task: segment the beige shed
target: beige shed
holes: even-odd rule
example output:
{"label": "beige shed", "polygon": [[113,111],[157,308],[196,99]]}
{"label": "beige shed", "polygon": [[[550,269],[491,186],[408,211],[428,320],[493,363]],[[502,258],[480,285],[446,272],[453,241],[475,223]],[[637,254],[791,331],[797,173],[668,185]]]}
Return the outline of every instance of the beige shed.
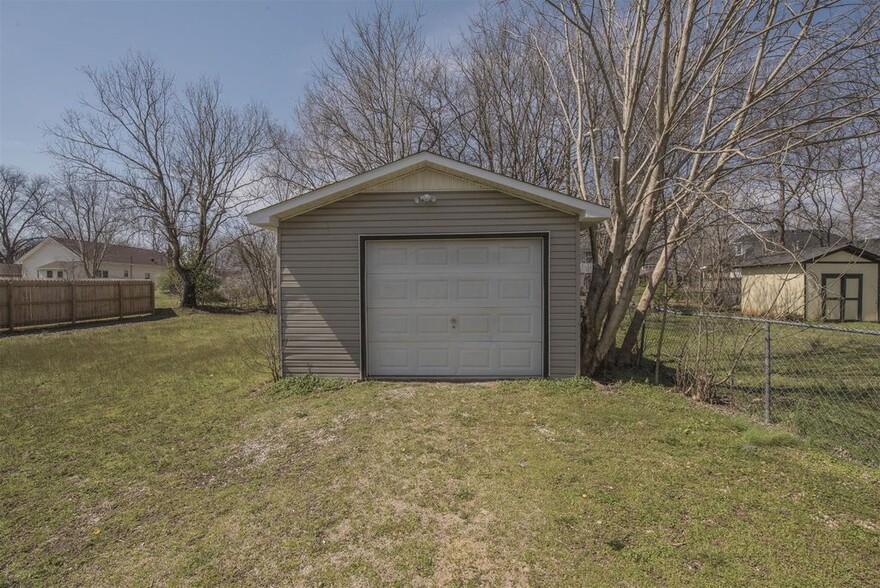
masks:
{"label": "beige shed", "polygon": [[283,370],[285,375],[307,373],[355,378],[466,378],[569,377],[579,373],[579,237],[581,229],[610,217],[608,208],[432,154],[420,153],[249,214],[249,222],[278,232],[279,331]]}
{"label": "beige shed", "polygon": [[831,246],[809,248],[797,253],[776,254],[741,262],[741,313],[748,315],[794,318],[802,320],[842,322],[854,321],[877,322],[880,312],[880,256],[850,243]]}

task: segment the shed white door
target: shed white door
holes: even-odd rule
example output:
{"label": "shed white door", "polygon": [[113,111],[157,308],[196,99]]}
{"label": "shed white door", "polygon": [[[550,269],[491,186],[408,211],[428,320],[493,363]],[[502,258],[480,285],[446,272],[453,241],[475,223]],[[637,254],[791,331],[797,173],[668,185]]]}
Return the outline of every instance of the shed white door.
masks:
{"label": "shed white door", "polygon": [[367,240],[365,246],[365,290],[367,376],[457,377],[502,377],[541,376],[543,371],[543,243],[541,238]]}

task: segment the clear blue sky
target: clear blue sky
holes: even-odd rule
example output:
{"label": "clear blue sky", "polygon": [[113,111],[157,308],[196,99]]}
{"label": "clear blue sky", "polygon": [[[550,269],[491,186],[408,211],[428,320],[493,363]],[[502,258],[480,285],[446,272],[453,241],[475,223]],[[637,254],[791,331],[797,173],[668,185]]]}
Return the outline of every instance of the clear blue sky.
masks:
{"label": "clear blue sky", "polygon": [[[204,75],[221,79],[226,99],[234,105],[256,100],[266,105],[277,119],[289,124],[293,107],[309,77],[313,64],[323,59],[325,37],[336,37],[347,25],[349,13],[372,11],[373,1],[276,1],[272,2],[204,0],[28,1],[0,0],[0,163],[17,166],[29,172],[45,173],[51,170],[51,160],[44,152],[43,127],[56,121],[65,108],[74,107],[89,88],[78,68],[85,66],[104,66],[131,51],[147,51],[182,82]],[[437,0],[422,3],[424,31],[432,44],[446,45],[459,31],[478,7],[475,1]],[[412,14],[416,5],[411,1],[395,3],[393,9]]]}

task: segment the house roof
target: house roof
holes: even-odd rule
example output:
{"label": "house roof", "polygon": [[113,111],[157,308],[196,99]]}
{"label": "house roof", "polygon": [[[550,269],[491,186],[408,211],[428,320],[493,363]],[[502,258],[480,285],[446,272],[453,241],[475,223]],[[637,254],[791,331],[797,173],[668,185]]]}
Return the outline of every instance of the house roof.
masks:
{"label": "house roof", "polygon": [[249,223],[266,228],[276,227],[279,221],[334,202],[396,177],[405,175],[421,169],[430,169],[472,180],[504,193],[577,215],[582,225],[595,224],[610,217],[610,210],[606,207],[530,184],[428,152],[420,152],[366,172],[256,211],[248,215]]}
{"label": "house roof", "polygon": [[[121,263],[137,265],[166,266],[166,256],[160,252],[149,249],[122,245],[86,242],[86,248],[102,246],[106,247],[103,257],[103,261],[109,263]],[[79,255],[79,245],[77,240],[61,237],[51,236],[45,238],[38,246],[33,248],[23,255],[19,261],[27,257],[44,243],[50,240]],[[44,266],[49,267],[51,263]]]}
{"label": "house roof", "polygon": [[808,263],[831,254],[841,251],[845,251],[857,256],[871,261],[880,262],[880,256],[866,249],[861,248],[851,243],[844,243],[835,245],[810,247],[797,251],[768,255],[737,263],[734,267],[751,267]]}
{"label": "house roof", "polygon": [[[833,232],[826,233],[811,229],[786,228],[784,232],[784,247],[791,250],[826,245],[837,245],[846,243],[847,239],[843,236]],[[778,230],[773,228],[743,235],[734,241],[739,244],[747,244],[775,246],[782,249],[776,241]]]}

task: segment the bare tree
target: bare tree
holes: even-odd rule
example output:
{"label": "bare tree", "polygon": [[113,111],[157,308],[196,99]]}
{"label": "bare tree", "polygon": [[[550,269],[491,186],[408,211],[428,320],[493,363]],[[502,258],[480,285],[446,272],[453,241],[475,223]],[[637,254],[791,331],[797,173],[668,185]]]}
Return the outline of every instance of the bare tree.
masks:
{"label": "bare tree", "polygon": [[505,12],[483,10],[471,22],[460,48],[456,53],[456,63],[460,78],[455,86],[458,91],[449,99],[450,108],[454,108],[456,124],[450,132],[461,137],[454,146],[444,144],[454,157],[482,168],[555,190],[568,191],[570,176],[570,142],[560,101],[568,99],[567,93],[554,91],[552,75],[544,63],[560,64],[562,56],[551,53],[549,47],[540,47],[538,43],[550,33],[542,22],[531,19],[520,20]]}
{"label": "bare tree", "polygon": [[[835,195],[836,210],[839,217],[839,224],[849,241],[853,242],[870,235],[867,221],[863,223],[862,218],[868,216],[872,199],[876,200],[880,191],[878,176],[880,172],[880,136],[866,133],[851,140],[832,146],[829,161],[830,166],[829,181]],[[863,129],[870,132],[871,128]]]}
{"label": "bare tree", "polygon": [[182,95],[176,91],[172,78],[148,57],[137,54],[103,70],[85,69],[95,95],[84,102],[81,109],[67,111],[59,124],[48,130],[52,140],[48,149],[68,167],[112,185],[135,212],[140,223],[154,223],[166,241],[170,264],[181,279],[181,306],[196,306],[196,278],[207,266],[216,249],[211,246],[227,219],[245,205],[244,189],[254,181],[253,164],[266,149],[268,117],[264,109],[253,105],[235,109],[222,104],[220,83],[203,79],[186,87]]}
{"label": "bare tree", "polygon": [[282,378],[281,350],[279,348],[278,323],[274,316],[258,315],[252,319],[252,333],[248,336],[241,339],[243,352],[242,357],[245,364],[255,372],[269,375],[272,381],[276,382]]}
{"label": "bare tree", "polygon": [[232,238],[229,248],[236,264],[243,269],[253,290],[253,294],[267,312],[274,312],[276,305],[275,297],[276,285],[276,239],[275,234],[269,231],[254,228],[243,221],[236,222],[232,229]]}
{"label": "bare tree", "polygon": [[116,241],[125,223],[126,216],[123,208],[108,185],[93,178],[82,178],[71,172],[65,172],[57,183],[51,200],[44,215],[50,226],[62,236],[76,242],[76,253],[80,260],[86,277],[94,278],[103,261],[107,246]]}
{"label": "bare tree", "polygon": [[296,110],[297,132],[276,134],[277,158],[274,162],[276,175],[301,192],[359,173],[423,150],[438,150],[440,138],[444,135],[444,98],[436,88],[443,78],[442,63],[436,59],[427,46],[420,32],[419,15],[414,18],[394,15],[391,4],[378,4],[372,13],[353,17],[350,30],[327,44],[328,57],[315,73]]}
{"label": "bare tree", "polygon": [[45,208],[48,197],[49,182],[47,178],[40,176],[29,176],[17,168],[0,165],[0,263],[13,263],[38,237],[40,220]]}
{"label": "bare tree", "polygon": [[[712,200],[720,182],[741,171],[768,161],[776,154],[772,146],[780,136],[798,137],[789,150],[825,141],[852,122],[877,111],[877,36],[878,6],[868,2],[852,4],[829,0],[727,0],[715,4],[697,0],[610,2],[571,0],[550,0],[539,9],[556,28],[558,39],[565,44],[569,60],[567,76],[575,87],[574,99],[566,105],[575,163],[577,192],[581,197],[610,205],[613,218],[588,232],[594,267],[583,312],[582,367],[591,374],[609,357],[626,359],[674,252],[689,232],[691,215]],[[664,243],[619,349],[615,351],[618,335],[636,293],[636,284],[653,236],[659,232]],[[775,124],[784,112],[793,113],[788,122]]]}

